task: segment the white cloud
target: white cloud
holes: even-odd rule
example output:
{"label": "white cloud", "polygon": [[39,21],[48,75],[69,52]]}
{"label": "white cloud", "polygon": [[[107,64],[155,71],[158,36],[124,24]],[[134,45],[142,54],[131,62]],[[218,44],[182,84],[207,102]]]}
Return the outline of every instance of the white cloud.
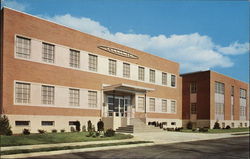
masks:
{"label": "white cloud", "polygon": [[21,11],[25,11],[27,9],[27,5],[26,4],[22,4],[16,1],[12,0],[4,0],[6,1],[2,1],[4,2],[4,6],[17,10]]}
{"label": "white cloud", "polygon": [[235,64],[231,60],[229,55],[234,55],[241,54],[245,53],[249,51],[249,47],[248,43],[241,44],[237,42],[232,43],[228,46],[223,47],[214,43],[210,37],[205,35],[201,35],[198,33],[187,34],[181,35],[172,35],[168,37],[164,35],[152,36],[145,34],[127,33],[123,33],[119,32],[113,33],[107,28],[103,26],[98,22],[84,17],[74,17],[69,14],[64,15],[59,15],[52,17],[44,17],[50,20],[73,28],[99,37],[113,41],[119,43],[144,51],[178,62],[181,64],[181,72],[195,71],[204,70],[210,69],[216,67],[231,67]]}

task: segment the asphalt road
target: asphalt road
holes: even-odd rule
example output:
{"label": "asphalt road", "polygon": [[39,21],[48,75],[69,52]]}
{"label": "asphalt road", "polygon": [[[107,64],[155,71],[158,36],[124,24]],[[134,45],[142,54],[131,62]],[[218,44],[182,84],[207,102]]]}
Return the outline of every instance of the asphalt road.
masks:
{"label": "asphalt road", "polygon": [[43,158],[51,158],[58,159],[56,158],[65,159],[63,158],[69,159],[92,158],[96,159],[101,158],[129,158],[133,159],[146,158],[160,158],[183,159],[240,159],[249,159],[249,136],[241,137],[227,138],[214,140],[198,141],[181,143],[150,146],[131,148],[122,149],[116,150],[110,150],[90,152],[75,153],[50,156],[40,157],[34,157],[34,159]]}

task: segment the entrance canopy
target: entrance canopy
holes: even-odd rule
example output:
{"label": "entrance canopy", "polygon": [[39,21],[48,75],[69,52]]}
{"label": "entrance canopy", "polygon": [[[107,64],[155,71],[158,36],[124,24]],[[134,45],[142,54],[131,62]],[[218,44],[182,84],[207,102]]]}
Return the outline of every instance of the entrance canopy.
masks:
{"label": "entrance canopy", "polygon": [[131,85],[126,84],[122,83],[120,84],[105,86],[103,86],[103,91],[116,91],[127,92],[132,93],[141,92],[146,93],[152,91],[156,90],[155,89],[143,87]]}

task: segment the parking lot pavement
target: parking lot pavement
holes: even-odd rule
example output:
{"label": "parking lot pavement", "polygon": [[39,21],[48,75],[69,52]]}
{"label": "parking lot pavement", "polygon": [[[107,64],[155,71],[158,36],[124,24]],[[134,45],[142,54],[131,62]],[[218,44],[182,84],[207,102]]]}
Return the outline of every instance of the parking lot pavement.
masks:
{"label": "parking lot pavement", "polygon": [[[75,158],[73,159],[82,158],[134,158],[132,159],[141,158],[156,158],[187,159],[193,158],[202,159],[249,159],[249,136],[237,137],[219,139],[209,140],[196,141],[186,142],[171,144],[166,144],[150,146],[129,148],[121,149],[100,151],[90,152],[74,153],[58,155],[50,156],[46,156],[46,158],[53,158],[57,159],[58,158],[62,159],[63,158]],[[36,157],[34,159],[43,158],[45,157]]]}

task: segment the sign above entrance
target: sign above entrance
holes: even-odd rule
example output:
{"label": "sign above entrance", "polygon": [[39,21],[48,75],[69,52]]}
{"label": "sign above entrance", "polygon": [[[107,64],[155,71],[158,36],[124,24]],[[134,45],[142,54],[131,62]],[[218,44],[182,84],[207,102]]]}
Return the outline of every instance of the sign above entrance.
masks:
{"label": "sign above entrance", "polygon": [[113,48],[105,46],[98,46],[99,49],[103,50],[116,55],[125,57],[134,59],[138,59],[139,57],[133,54],[116,48]]}

